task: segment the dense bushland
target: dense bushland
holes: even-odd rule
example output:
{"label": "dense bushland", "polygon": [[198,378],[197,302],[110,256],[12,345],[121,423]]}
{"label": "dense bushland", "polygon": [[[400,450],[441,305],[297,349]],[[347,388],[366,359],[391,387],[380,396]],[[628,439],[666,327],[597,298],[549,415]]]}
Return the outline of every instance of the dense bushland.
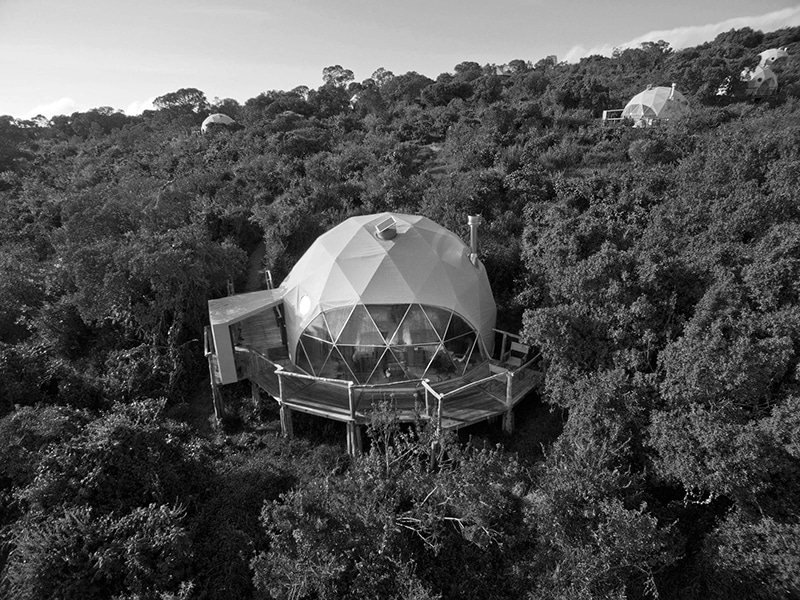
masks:
{"label": "dense bushland", "polygon": [[[799,598],[800,583],[800,28],[764,34],[744,28],[679,53],[660,42],[568,65],[551,58],[500,66],[463,62],[434,80],[413,72],[397,75],[382,69],[360,84],[340,65],[325,68],[321,88],[266,92],[245,102],[206,99],[202,91],[186,87],[158,98],[157,109],[132,118],[107,107],[46,120],[0,117],[0,501],[2,593],[10,598],[400,597],[405,598]],[[201,343],[208,299],[245,286],[247,258],[263,242],[265,267],[279,281],[316,236],[348,216],[386,210],[423,214],[467,237],[466,215],[483,215],[481,250],[499,306],[502,329],[517,330],[543,353],[545,375],[540,397],[564,418],[556,439],[505,440],[519,455],[448,438],[434,457],[426,428],[399,429],[386,406],[372,423],[370,452],[352,461],[336,447],[273,436],[269,409],[252,409],[238,435],[199,431],[175,418],[207,377]],[[621,107],[648,84],[674,84],[691,102],[692,116],[649,129],[601,126],[602,110]],[[790,58],[775,64],[781,86],[777,96],[757,102],[746,100],[738,75],[763,49],[788,45]],[[210,112],[226,112],[240,126],[199,135],[199,125]]]}

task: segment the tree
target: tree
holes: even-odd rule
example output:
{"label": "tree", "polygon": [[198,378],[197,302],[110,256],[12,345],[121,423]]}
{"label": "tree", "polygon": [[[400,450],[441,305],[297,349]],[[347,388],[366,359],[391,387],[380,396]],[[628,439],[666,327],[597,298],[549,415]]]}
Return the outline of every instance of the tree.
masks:
{"label": "tree", "polygon": [[412,71],[405,74],[397,76],[384,84],[381,90],[382,94],[391,102],[403,102],[410,103],[418,100],[422,90],[434,82],[429,78]]}
{"label": "tree", "polygon": [[376,597],[389,598],[457,598],[502,597],[519,593],[510,570],[511,550],[521,526],[517,491],[525,477],[519,465],[498,451],[461,449],[447,442],[438,455],[439,467],[431,469],[430,431],[418,430],[401,432],[390,410],[376,412],[371,430],[372,450],[342,475],[309,482],[264,507],[261,518],[270,540],[269,551],[259,554],[253,562],[257,590],[277,596],[336,598]]}
{"label": "tree", "polygon": [[204,93],[196,88],[181,88],[179,90],[165,94],[154,99],[153,103],[156,108],[162,110],[171,110],[188,111],[197,114],[208,110],[208,103]]}
{"label": "tree", "polygon": [[520,59],[514,59],[507,64],[508,69],[510,73],[516,74],[523,73],[533,68],[529,61],[527,61]]}
{"label": "tree", "polygon": [[332,65],[324,68],[322,74],[323,81],[325,85],[330,85],[338,87],[344,87],[349,83],[354,80],[354,75],[352,71],[344,68],[340,65]]}
{"label": "tree", "polygon": [[454,69],[457,79],[468,81],[470,81],[479,77],[483,74],[483,70],[478,63],[471,61],[466,61],[456,65]]}
{"label": "tree", "polygon": [[379,67],[371,76],[371,79],[374,81],[378,88],[382,88],[385,84],[389,82],[395,78],[394,72],[388,70],[383,67]]}
{"label": "tree", "polygon": [[163,400],[115,406],[113,410],[86,424],[77,432],[60,422],[66,411],[44,412],[59,430],[45,432],[53,443],[41,449],[35,476],[29,481],[22,480],[17,495],[26,513],[11,526],[8,538],[11,550],[4,575],[12,598],[75,598],[120,596],[156,599],[167,593],[187,592],[191,551],[186,516],[195,512],[210,479],[208,445],[195,437],[187,426],[165,419]]}
{"label": "tree", "polygon": [[68,508],[23,519],[12,529],[10,539],[13,547],[5,573],[6,590],[11,597],[29,600],[60,598],[72,600],[104,597],[153,599],[169,597],[185,598],[193,586],[183,578],[189,565],[190,548],[189,539],[183,524],[184,512],[178,508],[152,505],[135,509],[127,515],[99,515],[90,508]]}

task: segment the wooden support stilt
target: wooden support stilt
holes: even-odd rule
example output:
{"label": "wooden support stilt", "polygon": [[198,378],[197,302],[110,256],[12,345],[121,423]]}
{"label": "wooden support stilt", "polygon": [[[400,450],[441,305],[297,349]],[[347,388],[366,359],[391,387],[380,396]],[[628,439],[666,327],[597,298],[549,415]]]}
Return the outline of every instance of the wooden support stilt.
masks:
{"label": "wooden support stilt", "polygon": [[280,416],[281,428],[283,436],[287,438],[293,438],[293,433],[292,412],[290,408],[286,406],[281,401],[280,406]]}
{"label": "wooden support stilt", "polygon": [[224,404],[219,386],[216,380],[213,365],[213,355],[209,355],[208,358],[210,381],[212,392],[212,401],[214,409],[215,419],[219,425],[225,414]]}
{"label": "wooden support stilt", "polygon": [[504,433],[509,434],[513,433],[514,426],[513,399],[513,379],[514,375],[512,371],[507,371],[506,374],[507,378],[506,393],[506,410],[503,416],[502,428]]}
{"label": "wooden support stilt", "polygon": [[261,391],[259,386],[255,382],[251,381],[251,396],[253,403],[256,408],[260,407],[261,403]]}
{"label": "wooden support stilt", "polygon": [[359,424],[353,421],[347,423],[347,453],[354,457],[360,455],[362,451],[362,445],[361,428]]}
{"label": "wooden support stilt", "polygon": [[504,433],[509,434],[513,433],[514,425],[514,415],[513,408],[509,408],[503,415],[502,428]]}
{"label": "wooden support stilt", "polygon": [[347,452],[352,456],[356,456],[360,454],[362,450],[361,429],[356,420],[356,401],[353,386],[353,382],[348,382],[348,401],[350,416],[350,421],[347,422]]}
{"label": "wooden support stilt", "polygon": [[293,426],[291,409],[284,404],[284,397],[283,382],[280,367],[276,372],[278,378],[279,392],[280,420],[282,433],[284,437],[291,438],[293,437]]}

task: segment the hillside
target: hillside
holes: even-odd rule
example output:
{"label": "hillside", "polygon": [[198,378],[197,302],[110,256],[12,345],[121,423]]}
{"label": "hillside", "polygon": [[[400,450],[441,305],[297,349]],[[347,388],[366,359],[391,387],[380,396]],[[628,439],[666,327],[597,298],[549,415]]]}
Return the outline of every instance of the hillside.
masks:
{"label": "hillside", "polygon": [[[768,33],[732,30],[701,46],[675,52],[662,42],[565,65],[553,57],[494,66],[463,62],[433,80],[413,72],[396,75],[382,69],[360,84],[341,66],[326,67],[322,87],[265,92],[244,102],[207,99],[201,90],[185,88],[159,96],[156,110],[132,117],[107,107],[46,120],[0,117],[0,456],[1,595],[11,598],[348,598],[800,598],[800,27]],[[315,237],[350,216],[384,211],[422,214],[467,239],[466,215],[482,215],[481,252],[498,305],[499,325],[542,351],[546,370],[540,399],[552,410],[546,432],[531,425],[503,444],[517,453],[450,440],[433,462],[427,431],[399,430],[386,411],[375,422],[370,453],[352,461],[329,442],[325,424],[309,423],[294,442],[277,439],[272,408],[247,403],[247,390],[231,390],[239,409],[234,421],[206,436],[177,418],[208,376],[201,343],[209,299],[252,285],[252,252],[265,249],[262,266],[279,282]],[[689,101],[690,115],[648,127],[603,124],[603,110],[618,109],[648,85],[674,85]],[[787,46],[789,56],[773,66],[781,87],[769,98],[749,99],[739,73],[757,64],[759,51]],[[199,133],[204,118],[220,111],[238,124]]]}

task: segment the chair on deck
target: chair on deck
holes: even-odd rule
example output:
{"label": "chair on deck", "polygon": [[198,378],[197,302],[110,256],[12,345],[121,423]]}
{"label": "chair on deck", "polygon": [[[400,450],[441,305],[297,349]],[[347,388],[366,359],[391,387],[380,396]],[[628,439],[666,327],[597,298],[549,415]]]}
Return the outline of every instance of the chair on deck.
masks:
{"label": "chair on deck", "polygon": [[530,350],[530,346],[516,342],[512,342],[503,365],[510,370],[517,370],[527,362]]}

